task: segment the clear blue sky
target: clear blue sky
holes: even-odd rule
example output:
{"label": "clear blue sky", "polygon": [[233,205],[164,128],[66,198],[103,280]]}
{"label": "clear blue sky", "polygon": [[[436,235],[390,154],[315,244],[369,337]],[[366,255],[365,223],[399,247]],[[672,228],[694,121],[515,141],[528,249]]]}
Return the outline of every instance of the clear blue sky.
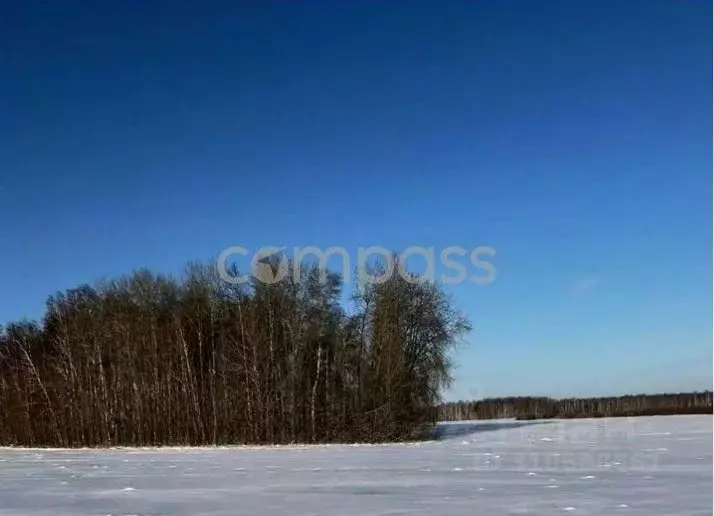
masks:
{"label": "clear blue sky", "polygon": [[217,2],[63,2],[4,1],[0,7],[0,189],[2,193],[0,321],[40,316],[48,293],[143,266],[174,273],[189,259],[209,259],[228,246],[298,245],[339,246],[379,245],[399,250],[409,246],[492,246],[499,275],[491,286],[468,284],[450,288],[475,327],[467,345],[458,352],[454,397],[512,394],[584,395],[712,388],[712,11],[711,2],[670,0],[409,2]]}

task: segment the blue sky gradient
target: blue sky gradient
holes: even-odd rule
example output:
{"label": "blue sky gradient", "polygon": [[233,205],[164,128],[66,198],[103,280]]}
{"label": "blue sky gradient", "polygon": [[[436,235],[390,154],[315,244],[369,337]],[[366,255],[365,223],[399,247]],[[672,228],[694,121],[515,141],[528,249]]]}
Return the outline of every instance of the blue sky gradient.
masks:
{"label": "blue sky gradient", "polygon": [[209,259],[228,246],[382,246],[398,250],[411,246],[493,246],[498,276],[493,284],[448,287],[475,328],[458,354],[453,399],[510,394],[587,395],[698,389],[712,387],[712,5],[704,1],[608,0],[598,2],[487,0],[475,2],[127,2],[3,2],[0,8],[0,190],[3,194],[0,321],[41,316],[47,294],[143,266],[174,273],[189,259]]}

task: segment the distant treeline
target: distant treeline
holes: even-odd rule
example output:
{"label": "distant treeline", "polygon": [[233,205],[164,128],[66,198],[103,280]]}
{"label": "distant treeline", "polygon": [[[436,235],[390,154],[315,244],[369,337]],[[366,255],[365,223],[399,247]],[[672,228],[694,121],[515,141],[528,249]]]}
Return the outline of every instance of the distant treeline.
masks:
{"label": "distant treeline", "polygon": [[509,418],[524,419],[617,417],[654,415],[697,414],[712,414],[712,391],[699,392],[667,394],[650,394],[628,395],[616,397],[555,399],[547,397],[515,397],[493,398],[476,401],[459,401],[440,405],[438,411],[438,419],[448,421]]}
{"label": "distant treeline", "polygon": [[144,271],[92,286],[86,285],[49,297],[43,321],[10,323],[0,333],[0,445],[62,446],[152,445],[400,440],[411,437],[434,418],[440,391],[450,381],[448,351],[470,327],[435,284],[411,281],[397,273],[355,291],[349,313],[341,303],[342,277],[303,265],[300,279],[291,274],[274,284],[254,280],[248,285],[236,285],[219,280],[214,266],[192,265],[180,279]]}

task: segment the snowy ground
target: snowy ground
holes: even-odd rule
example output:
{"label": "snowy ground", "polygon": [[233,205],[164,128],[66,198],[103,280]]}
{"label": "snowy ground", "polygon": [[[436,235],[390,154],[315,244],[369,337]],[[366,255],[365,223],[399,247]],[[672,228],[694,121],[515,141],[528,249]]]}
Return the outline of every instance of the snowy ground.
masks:
{"label": "snowy ground", "polygon": [[501,514],[712,515],[712,416],[671,416],[663,417],[537,422],[477,422],[441,425],[438,441],[406,445],[242,448],[94,450],[29,450],[0,448],[0,516],[13,515],[258,515],[358,515],[496,515]]}

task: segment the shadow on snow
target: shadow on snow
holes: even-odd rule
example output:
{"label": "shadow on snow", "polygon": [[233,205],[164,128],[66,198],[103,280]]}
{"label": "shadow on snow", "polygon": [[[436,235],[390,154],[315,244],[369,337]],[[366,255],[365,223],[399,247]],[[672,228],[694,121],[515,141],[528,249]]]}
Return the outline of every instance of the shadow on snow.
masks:
{"label": "shadow on snow", "polygon": [[548,424],[544,421],[500,421],[496,422],[478,421],[468,421],[469,422],[442,423],[438,423],[431,432],[431,438],[437,440],[453,439],[477,433],[517,428],[539,424]]}

